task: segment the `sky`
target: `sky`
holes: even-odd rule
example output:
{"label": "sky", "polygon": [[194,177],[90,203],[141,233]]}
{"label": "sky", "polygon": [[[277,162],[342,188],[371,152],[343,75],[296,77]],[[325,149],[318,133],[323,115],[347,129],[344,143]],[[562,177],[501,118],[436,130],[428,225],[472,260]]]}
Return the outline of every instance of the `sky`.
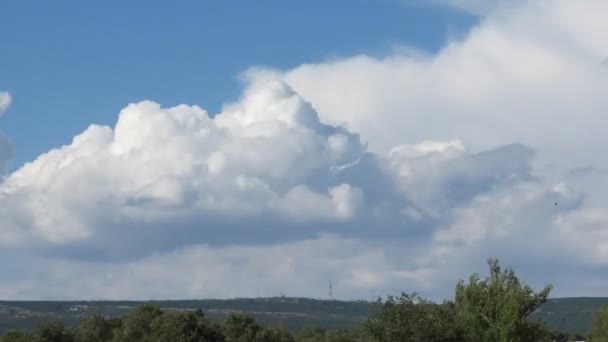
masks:
{"label": "sky", "polygon": [[144,299],[221,298],[286,295],[326,298],[330,280],[336,299],[363,299],[414,291],[434,300],[449,298],[457,281],[483,269],[487,257],[497,257],[534,287],[554,284],[553,296],[607,296],[608,272],[608,163],[603,153],[607,143],[608,67],[602,63],[608,55],[608,3],[602,0],[483,1],[479,0],[287,1],[139,1],[86,4],[79,1],[42,2],[7,0],[0,8],[0,139],[0,268],[0,299]]}

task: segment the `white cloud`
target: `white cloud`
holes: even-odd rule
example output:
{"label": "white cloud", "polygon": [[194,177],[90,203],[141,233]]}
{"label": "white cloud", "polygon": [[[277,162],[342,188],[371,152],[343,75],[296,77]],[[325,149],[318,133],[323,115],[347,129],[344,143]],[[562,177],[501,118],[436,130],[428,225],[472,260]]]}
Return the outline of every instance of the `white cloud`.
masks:
{"label": "white cloud", "polygon": [[11,100],[12,99],[10,93],[6,92],[1,92],[0,90],[0,115],[10,106]]}
{"label": "white cloud", "polygon": [[51,259],[32,261],[43,265],[36,272],[37,279],[45,279],[43,288],[31,279],[17,279],[0,287],[0,294],[3,298],[86,299],[110,299],[183,298],[255,296],[257,291],[264,296],[277,296],[281,294],[297,296],[326,297],[329,280],[333,283],[336,295],[342,297],[374,299],[387,284],[396,280],[403,281],[413,284],[417,282],[409,278],[407,274],[395,272],[395,266],[387,262],[383,249],[373,248],[355,240],[338,238],[334,236],[322,236],[313,240],[305,240],[274,246],[238,246],[212,247],[204,245],[194,245],[161,255],[151,255],[139,260],[122,264],[114,264]]}
{"label": "white cloud", "polygon": [[406,7],[425,7],[448,8],[457,10],[474,16],[483,17],[489,14],[495,13],[499,11],[513,11],[526,4],[527,0],[395,0],[400,4]]}
{"label": "white cloud", "polygon": [[[601,189],[579,188],[575,190],[562,183],[552,187],[547,184],[523,183],[488,195],[480,196],[469,206],[458,211],[448,226],[435,232],[428,254],[420,261],[424,268],[444,270],[445,274],[437,277],[452,280],[456,273],[465,274],[480,270],[480,261],[489,256],[496,256],[506,262],[536,286],[551,283],[555,285],[554,296],[602,296],[604,291],[592,284],[605,282],[605,272],[608,268],[606,248],[608,244],[608,216],[596,202],[598,198],[606,199]],[[598,184],[600,188],[605,188],[608,182],[605,176]]]}
{"label": "white cloud", "polygon": [[[574,2],[566,0],[552,1],[439,1],[484,16],[463,40],[452,41],[435,55],[412,54],[406,49],[382,58],[361,55],[317,64],[307,64],[285,72],[284,76],[290,85],[314,104],[322,120],[332,123],[342,123],[360,134],[374,152],[391,151],[391,166],[401,178],[400,186],[416,204],[403,209],[401,213],[412,218],[420,217],[422,213],[436,219],[427,252],[419,256],[419,269],[436,274],[435,283],[452,282],[454,278],[479,269],[484,258],[495,254],[518,268],[538,284],[543,281],[556,282],[556,294],[598,294],[598,287],[589,284],[605,284],[601,274],[607,265],[605,235],[608,230],[608,216],[601,214],[607,198],[602,189],[608,188],[608,179],[599,171],[608,167],[602,155],[608,139],[603,130],[608,102],[604,89],[608,89],[608,70],[600,63],[608,53],[608,26],[603,18],[608,11],[608,4],[603,1]],[[524,144],[467,157],[471,153],[515,142]],[[571,169],[580,169],[571,176],[563,176]],[[406,147],[393,147],[405,143]]]}
{"label": "white cloud", "polygon": [[[173,277],[175,263],[192,266],[191,256],[202,252],[206,258],[244,277],[257,277],[246,268],[263,269],[279,275],[260,278],[260,285],[283,284],[284,290],[313,296],[312,284],[325,283],[330,272],[344,285],[344,298],[399,290],[396,283],[409,284],[413,287],[432,288],[432,270],[419,268],[416,262],[449,215],[484,193],[530,179],[530,152],[517,144],[473,155],[460,141],[428,141],[412,145],[398,145],[387,156],[368,152],[357,135],[341,127],[322,124],[313,108],[283,83],[267,75],[251,74],[243,98],[212,118],[200,107],[183,105],[167,109],[149,101],[131,104],[121,111],[115,128],[93,125],[73,139],[72,143],[45,153],[7,177],[0,186],[0,218],[4,224],[0,241],[5,251],[29,251],[34,257],[55,260],[40,270],[37,261],[30,264],[49,287],[43,291],[25,277],[4,290],[7,297],[50,296],[58,299],[63,293],[76,296],[65,279],[97,296],[132,296],[131,290],[156,273],[174,281],[139,295],[158,298],[179,296],[173,290],[192,288],[206,296],[235,296],[245,289],[218,285],[229,278],[229,273],[217,273],[218,266],[203,263],[201,272],[215,274],[216,279],[194,284],[189,276]],[[335,245],[355,246],[330,263]],[[96,287],[105,274],[112,274],[113,288]],[[272,264],[296,252],[294,271],[289,264]],[[141,278],[129,279],[127,270],[136,270]],[[299,287],[294,284],[299,276],[309,277]],[[258,256],[277,252],[283,253],[267,259]],[[125,286],[117,292],[115,286]]]}
{"label": "white cloud", "polygon": [[552,1],[530,1],[510,11],[490,12],[463,40],[451,42],[435,55],[422,56],[399,52],[382,58],[361,55],[319,64],[306,64],[285,73],[286,79],[299,93],[312,102],[323,120],[330,123],[345,123],[369,142],[372,150],[383,152],[402,142],[415,143],[428,139],[441,141],[459,139],[475,152],[513,142],[518,142],[537,148],[544,160],[561,161],[565,158],[574,166],[597,162],[607,138],[597,122],[604,122],[608,101],[604,89],[608,89],[608,70],[600,64],[608,53],[608,23],[603,19],[608,10],[608,3],[598,0],[579,2],[564,0]]}
{"label": "white cloud", "polygon": [[4,280],[0,290],[2,298],[161,298],[253,296],[259,286],[265,295],[289,294],[322,297],[331,278],[341,298],[368,298],[392,292],[416,290],[433,297],[449,296],[457,279],[483,267],[485,258],[494,254],[519,270],[534,284],[553,282],[559,295],[595,295],[606,281],[608,234],[606,161],[600,157],[608,141],[604,130],[608,71],[600,65],[608,50],[607,3],[597,0],[583,3],[562,0],[519,3],[515,8],[491,10],[463,41],[452,41],[433,57],[400,51],[384,58],[361,56],[301,67],[285,72],[255,69],[245,74],[244,96],[211,118],[201,107],[182,105],[167,109],[149,100],[129,105],[121,111],[115,127],[91,126],[67,145],[47,152],[7,177],[0,185],[1,253],[23,254],[21,271]]}
{"label": "white cloud", "polygon": [[499,10],[513,10],[525,3],[525,0],[431,0],[430,2],[433,4],[448,6],[477,15],[484,15],[495,12]]}
{"label": "white cloud", "polygon": [[[5,170],[7,165],[13,155],[13,148],[12,144],[8,138],[4,136],[4,134],[0,131],[0,180]],[[12,98],[9,92],[0,92],[0,117],[7,110],[11,103]]]}
{"label": "white cloud", "polygon": [[10,161],[13,155],[13,146],[10,140],[0,131],[0,180],[2,177],[9,161]]}
{"label": "white cloud", "polygon": [[[0,217],[5,223],[1,243],[7,246],[36,245],[68,254],[90,244],[84,251],[92,254],[111,245],[117,258],[127,258],[145,255],[157,248],[170,249],[197,242],[216,244],[271,239],[278,242],[330,232],[340,232],[352,237],[376,235],[385,239],[384,227],[401,230],[404,237],[421,234],[416,227],[427,218],[471,200],[478,193],[505,182],[506,175],[512,173],[526,179],[529,172],[527,151],[521,149],[505,155],[502,149],[478,155],[469,154],[459,142],[427,142],[412,146],[400,145],[387,156],[369,154],[356,135],[342,128],[322,124],[312,108],[282,82],[264,77],[252,78],[241,101],[226,108],[212,119],[200,107],[183,105],[167,109],[149,101],[129,105],[121,111],[115,128],[94,125],[73,139],[71,144],[50,151],[8,176],[0,187]],[[132,248],[128,245],[139,239],[142,229],[162,237]],[[509,163],[493,161],[494,155],[509,157]],[[415,219],[401,212],[419,210]],[[378,226],[378,232],[369,231],[369,225]]]}
{"label": "white cloud", "polygon": [[[181,106],[165,109],[150,101],[130,105],[121,111],[115,128],[92,126],[75,138],[71,144],[48,152],[9,176],[0,189],[0,196],[6,204],[0,214],[6,223],[6,243],[14,243],[19,235],[24,243],[33,239],[61,244],[98,238],[100,221],[108,225],[123,223],[170,222],[177,219],[218,215],[233,217],[272,217],[295,216],[308,221],[317,219],[342,220],[351,218],[363,198],[356,186],[327,178],[332,166],[347,163],[365,152],[357,136],[341,128],[321,124],[311,107],[280,81],[265,80],[251,83],[241,102],[231,105],[212,119],[199,107]],[[312,198],[311,202],[322,210],[300,208],[293,197],[303,195]],[[316,178],[324,183],[314,184]],[[13,210],[12,205],[23,210]]]}

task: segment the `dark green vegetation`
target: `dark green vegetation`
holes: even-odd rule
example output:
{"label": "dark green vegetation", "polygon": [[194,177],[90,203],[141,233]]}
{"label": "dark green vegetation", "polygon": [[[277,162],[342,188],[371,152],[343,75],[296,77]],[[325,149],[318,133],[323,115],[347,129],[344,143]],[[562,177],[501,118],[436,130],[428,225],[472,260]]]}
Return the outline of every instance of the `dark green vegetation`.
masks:
{"label": "dark green vegetation", "polygon": [[[357,301],[318,300],[302,298],[277,298],[214,300],[204,300],[137,302],[100,301],[56,302],[16,302],[0,301],[0,334],[11,329],[31,331],[37,323],[60,320],[67,325],[77,325],[82,317],[97,315],[112,317],[118,317],[127,313],[140,305],[147,304],[157,305],[166,310],[193,310],[199,308],[204,310],[206,317],[217,322],[223,321],[229,312],[243,312],[255,318],[260,324],[283,327],[293,331],[312,326],[327,329],[350,329],[365,322],[371,311],[371,302]],[[550,299],[530,316],[534,319],[539,319],[552,329],[562,331],[579,333],[585,335],[591,331],[593,316],[604,304],[608,304],[608,298],[562,298],[558,299]]]}
{"label": "dark green vegetation", "polygon": [[561,298],[557,299],[550,299],[537,310],[531,317],[540,319],[550,327],[556,330],[571,332],[575,332],[581,334],[588,334],[592,328],[593,317],[604,305],[608,304],[608,298]]}
{"label": "dark green vegetation", "polygon": [[241,312],[252,316],[259,324],[281,327],[294,331],[311,326],[327,329],[347,329],[359,325],[365,321],[371,312],[370,302],[360,301],[319,300],[303,298],[291,298],[276,297],[272,298],[217,300],[150,301],[145,302],[137,301],[66,301],[58,302],[48,301],[44,302],[0,301],[0,333],[12,329],[31,331],[37,323],[41,323],[49,321],[61,321],[70,326],[78,324],[82,317],[97,315],[108,317],[119,317],[124,315],[141,305],[147,304],[156,305],[167,311],[182,311],[202,309],[206,317],[213,321],[220,322],[226,319],[227,315],[234,312]]}
{"label": "dark green vegetation", "polygon": [[456,285],[454,300],[438,303],[427,301],[414,294],[404,294],[375,302],[350,302],[287,298],[186,301],[138,302],[0,302],[0,328],[3,334],[0,341],[83,341],[236,341],[301,342],[422,341],[471,341],[475,342],[498,341],[563,341],[584,340],[583,336],[571,332],[584,333],[590,341],[608,341],[608,306],[602,306],[608,300],[584,298],[547,300],[551,286],[536,292],[522,283],[510,269],[502,270],[497,260],[492,259],[488,261],[489,276],[484,278],[474,275]]}

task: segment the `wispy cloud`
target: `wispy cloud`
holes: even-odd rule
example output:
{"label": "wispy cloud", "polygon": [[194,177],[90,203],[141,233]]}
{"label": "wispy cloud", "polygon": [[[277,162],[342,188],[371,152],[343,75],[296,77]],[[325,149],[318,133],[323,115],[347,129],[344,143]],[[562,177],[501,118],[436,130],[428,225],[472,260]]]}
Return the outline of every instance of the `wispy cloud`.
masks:
{"label": "wispy cloud", "polygon": [[447,7],[465,12],[477,16],[485,16],[498,10],[501,10],[518,7],[526,3],[529,0],[396,0],[401,4],[407,6],[426,6]]}
{"label": "wispy cloud", "polygon": [[0,115],[7,110],[11,103],[11,98],[12,100],[10,93],[6,92],[0,92]]}
{"label": "wispy cloud", "polygon": [[[9,139],[0,131],[0,181],[3,177],[3,175],[10,160],[13,156],[14,151],[13,146]],[[10,93],[6,92],[0,92],[0,117],[7,110],[11,103],[12,99]]]}

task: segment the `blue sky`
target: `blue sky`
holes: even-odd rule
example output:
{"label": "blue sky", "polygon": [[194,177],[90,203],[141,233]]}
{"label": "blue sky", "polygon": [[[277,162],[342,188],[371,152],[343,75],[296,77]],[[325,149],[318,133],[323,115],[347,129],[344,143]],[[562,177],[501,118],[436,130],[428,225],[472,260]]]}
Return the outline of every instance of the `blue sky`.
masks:
{"label": "blue sky", "polygon": [[268,0],[252,2],[242,1],[181,1],[174,3],[163,1],[107,1],[96,3],[63,0],[50,2],[20,1],[8,0],[0,5],[0,31],[9,33],[3,40],[0,64],[4,66],[0,79],[0,89],[10,89],[13,99],[10,113],[0,122],[0,128],[11,137],[16,147],[16,156],[12,166],[13,170],[50,148],[69,143],[72,137],[92,123],[113,124],[116,120],[116,113],[128,103],[150,98],[168,106],[183,103],[198,103],[211,113],[219,112],[223,103],[237,99],[241,86],[237,80],[238,74],[252,66],[268,66],[281,69],[362,53],[378,56],[387,55],[397,45],[410,45],[425,51],[436,51],[452,35],[463,35],[477,19],[473,16],[450,8],[404,5],[392,0],[376,1],[288,1]]}
{"label": "blue sky", "polygon": [[608,55],[608,1],[575,2],[570,0],[220,1],[108,1],[102,2],[64,1],[42,2],[7,0],[0,3],[0,266],[12,272],[0,274],[0,299],[125,299],[218,298],[273,295],[324,297],[331,278],[336,299],[368,299],[404,291],[439,300],[452,296],[455,282],[485,268],[486,257],[494,256],[516,269],[532,286],[555,285],[554,296],[605,295],[608,284],[608,162],[605,157],[608,69],[602,62]]}

